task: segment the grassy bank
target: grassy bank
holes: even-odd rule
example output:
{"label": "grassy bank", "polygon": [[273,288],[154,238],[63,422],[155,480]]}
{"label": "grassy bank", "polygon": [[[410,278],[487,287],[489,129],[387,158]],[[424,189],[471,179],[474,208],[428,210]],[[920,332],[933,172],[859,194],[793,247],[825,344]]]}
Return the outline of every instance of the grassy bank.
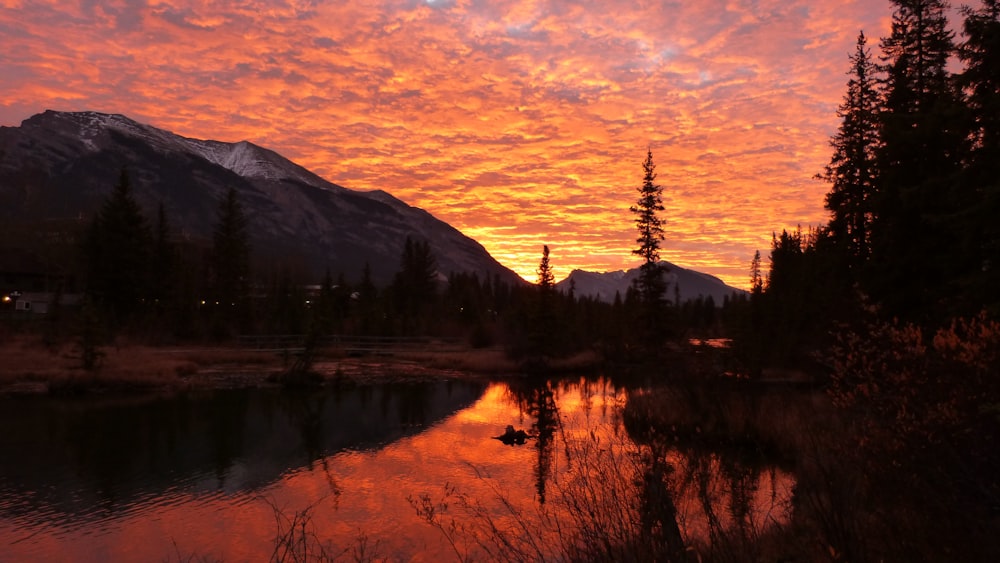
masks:
{"label": "grassy bank", "polygon": [[[274,378],[287,370],[295,358],[295,351],[263,350],[236,347],[180,346],[150,346],[121,340],[99,349],[100,356],[97,368],[89,371],[82,368],[81,352],[74,343],[47,344],[38,336],[14,335],[0,342],[0,394],[78,394],[88,392],[119,392],[161,390],[174,391],[195,388],[231,388],[275,385]],[[372,382],[420,379],[458,378],[517,374],[521,368],[499,348],[476,349],[463,345],[431,343],[418,349],[388,351],[356,357],[337,347],[317,351],[312,369],[323,382],[335,381]],[[577,371],[591,368],[600,362],[594,353],[584,353],[551,363],[553,371]]]}

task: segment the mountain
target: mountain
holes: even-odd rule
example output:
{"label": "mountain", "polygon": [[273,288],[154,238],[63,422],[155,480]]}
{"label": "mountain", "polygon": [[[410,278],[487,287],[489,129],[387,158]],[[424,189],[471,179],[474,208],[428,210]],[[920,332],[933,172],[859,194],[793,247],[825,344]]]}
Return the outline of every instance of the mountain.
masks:
{"label": "mountain", "polygon": [[230,187],[237,190],[250,224],[252,246],[261,254],[305,263],[316,275],[328,270],[357,278],[369,262],[375,283],[387,283],[398,269],[406,236],[428,241],[436,257],[440,273],[471,272],[513,283],[523,282],[514,272],[496,262],[480,244],[423,210],[409,205],[383,191],[360,192],[335,185],[272,151],[246,141],[232,143],[186,138],[118,115],[93,112],[59,112],[50,110],[27,119],[18,127],[0,127],[0,219],[29,221],[72,218],[87,219],[97,210],[118,179],[122,166],[128,169],[135,196],[151,219],[162,202],[174,230],[184,237],[208,240],[214,227],[218,202]]}
{"label": "mountain", "polygon": [[[675,295],[675,287],[679,288],[681,303],[701,297],[711,297],[717,306],[721,306],[724,298],[747,292],[727,285],[715,276],[680,267],[665,261],[659,263],[668,270],[664,278],[668,281],[667,298],[673,302]],[[590,296],[606,302],[613,302],[616,292],[624,299],[628,289],[639,274],[639,267],[625,271],[618,271],[603,273],[597,273],[574,269],[567,278],[556,284],[556,288],[563,292],[568,292],[572,283],[577,297]]]}

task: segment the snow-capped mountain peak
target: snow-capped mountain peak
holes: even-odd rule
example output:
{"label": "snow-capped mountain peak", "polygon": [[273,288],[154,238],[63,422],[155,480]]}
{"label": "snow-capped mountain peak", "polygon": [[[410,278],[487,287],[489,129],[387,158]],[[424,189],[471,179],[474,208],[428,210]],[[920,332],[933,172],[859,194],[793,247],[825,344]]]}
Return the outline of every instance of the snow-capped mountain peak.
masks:
{"label": "snow-capped mountain peak", "polygon": [[245,140],[234,143],[188,138],[141,123],[119,114],[109,114],[91,111],[77,112],[59,112],[50,110],[28,119],[24,123],[47,121],[64,129],[73,130],[81,143],[91,152],[98,152],[108,145],[106,137],[113,131],[142,141],[162,153],[182,152],[196,154],[245,178],[256,178],[270,180],[294,179],[312,184],[316,179],[313,174],[275,153]]}
{"label": "snow-capped mountain peak", "polygon": [[252,226],[252,243],[257,249],[322,274],[327,270],[357,276],[369,266],[375,283],[386,282],[395,274],[406,237],[429,241],[443,273],[472,272],[491,278],[498,276],[512,283],[521,283],[519,276],[495,261],[481,245],[419,208],[413,207],[383,191],[361,192],[333,184],[275,152],[247,141],[233,143],[189,138],[137,122],[122,115],[93,112],[59,112],[50,110],[27,119],[18,127],[0,127],[0,202],[0,222],[8,217],[35,219],[86,217],[95,212],[114,185],[122,168],[128,169],[137,201],[153,214],[160,204],[169,213],[171,226],[186,237],[203,238],[211,235],[219,199],[230,189],[236,189]]}
{"label": "snow-capped mountain peak", "polygon": [[[674,300],[676,288],[682,302],[694,299],[711,297],[716,304],[721,305],[725,297],[745,292],[727,285],[717,277],[677,266],[669,262],[661,261],[660,265],[666,269],[664,279],[668,284],[667,299]],[[604,302],[612,302],[617,294],[623,299],[630,286],[639,274],[639,267],[624,271],[620,270],[604,273],[591,272],[582,270],[573,270],[567,278],[555,285],[559,290],[566,292],[572,284],[576,295],[582,297],[593,297]]]}

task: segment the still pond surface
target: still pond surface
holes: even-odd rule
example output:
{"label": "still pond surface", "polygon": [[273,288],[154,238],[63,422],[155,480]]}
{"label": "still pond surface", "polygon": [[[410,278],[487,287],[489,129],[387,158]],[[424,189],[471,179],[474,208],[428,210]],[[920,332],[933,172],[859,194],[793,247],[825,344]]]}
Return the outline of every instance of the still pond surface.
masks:
{"label": "still pond surface", "polygon": [[[519,508],[538,507],[572,469],[569,442],[629,440],[620,420],[630,392],[604,379],[578,379],[531,383],[457,381],[371,385],[295,393],[272,390],[207,391],[168,397],[95,398],[83,399],[11,398],[0,400],[0,561],[147,561],[186,560],[261,561],[271,557],[280,520],[309,508],[311,528],[330,550],[351,559],[360,554],[393,560],[433,561],[454,560],[454,552],[441,534],[418,516],[412,501],[424,495],[442,499],[447,486],[501,512],[498,494]],[[781,520],[774,503],[788,501],[793,483],[791,476],[775,467],[753,472],[760,513]],[[510,425],[541,437],[510,445],[494,438]],[[698,499],[678,500],[679,511],[696,510]],[[697,516],[690,517],[688,533],[698,534]]]}

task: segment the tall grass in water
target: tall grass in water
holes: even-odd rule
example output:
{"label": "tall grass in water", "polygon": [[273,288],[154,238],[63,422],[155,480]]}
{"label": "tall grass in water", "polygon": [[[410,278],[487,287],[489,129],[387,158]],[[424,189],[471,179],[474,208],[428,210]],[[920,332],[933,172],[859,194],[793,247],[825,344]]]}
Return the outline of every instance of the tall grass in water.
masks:
{"label": "tall grass in water", "polygon": [[[324,540],[319,529],[314,520],[314,512],[328,497],[322,497],[317,501],[303,508],[290,510],[279,506],[274,500],[260,497],[259,501],[266,504],[270,508],[274,521],[275,532],[272,551],[266,560],[270,563],[330,563],[344,561],[363,563],[388,560],[380,552],[381,542],[377,540],[373,542],[362,530],[352,545],[345,547],[336,547],[331,540]],[[223,559],[201,554],[184,554],[174,541],[175,554],[163,560],[168,563],[222,563]],[[340,494],[334,490],[334,497]]]}
{"label": "tall grass in water", "polygon": [[668,441],[634,441],[620,428],[602,433],[594,431],[571,435],[562,429],[559,436],[564,468],[552,474],[545,503],[533,502],[525,507],[514,502],[489,476],[479,475],[492,489],[493,499],[474,498],[449,485],[435,495],[427,493],[408,499],[419,517],[442,534],[459,561],[528,561],[551,560],[586,561],[755,561],[772,557],[788,517],[790,491],[774,486],[776,479],[766,480],[766,472],[720,461],[720,456],[684,454]]}

